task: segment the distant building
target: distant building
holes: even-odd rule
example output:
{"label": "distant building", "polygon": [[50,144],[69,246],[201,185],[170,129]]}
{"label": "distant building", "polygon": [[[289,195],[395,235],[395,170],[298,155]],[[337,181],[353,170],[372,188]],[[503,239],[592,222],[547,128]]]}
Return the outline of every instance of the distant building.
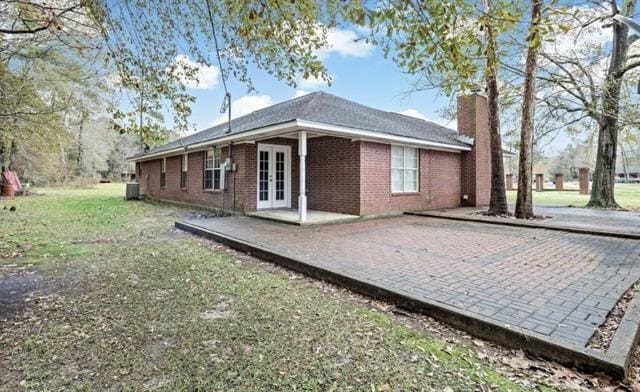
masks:
{"label": "distant building", "polygon": [[634,182],[640,182],[640,165],[629,165],[625,166],[619,163],[616,167],[616,180],[619,182],[627,182],[625,181]]}

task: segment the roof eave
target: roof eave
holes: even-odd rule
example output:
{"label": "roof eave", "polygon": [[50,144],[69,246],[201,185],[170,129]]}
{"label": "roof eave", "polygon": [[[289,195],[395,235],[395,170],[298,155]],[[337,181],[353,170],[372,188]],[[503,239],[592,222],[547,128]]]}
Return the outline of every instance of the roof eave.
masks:
{"label": "roof eave", "polygon": [[216,145],[238,141],[248,140],[271,133],[286,133],[298,129],[303,129],[313,131],[318,131],[326,134],[335,136],[382,142],[393,144],[401,144],[414,146],[424,148],[455,152],[471,151],[471,146],[464,146],[390,134],[380,132],[304,120],[293,120],[284,123],[258,128],[227,136],[207,140],[182,147],[182,146],[154,153],[147,154],[126,158],[130,162],[137,162],[169,156],[190,151],[195,151]]}
{"label": "roof eave", "polygon": [[357,138],[375,141],[408,145],[430,149],[434,149],[450,151],[454,152],[471,151],[472,147],[431,141],[428,140],[390,134],[380,132],[348,127],[334,125],[304,120],[297,120],[297,125],[301,128],[314,131],[319,131],[327,134],[344,137]]}

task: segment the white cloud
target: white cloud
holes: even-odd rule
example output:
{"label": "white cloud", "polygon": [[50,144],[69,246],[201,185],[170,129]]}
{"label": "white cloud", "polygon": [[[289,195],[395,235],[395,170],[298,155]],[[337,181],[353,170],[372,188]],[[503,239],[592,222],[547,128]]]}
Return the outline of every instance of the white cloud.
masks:
{"label": "white cloud", "polygon": [[303,90],[300,89],[296,90],[295,95],[291,98],[296,98],[309,94],[310,92]]}
{"label": "white cloud", "polygon": [[410,108],[403,111],[399,112],[401,114],[412,117],[427,121],[432,122],[451,129],[457,130],[457,120],[455,119],[450,120],[442,118],[432,119],[423,114],[417,110],[412,108]]}
{"label": "white cloud", "polygon": [[123,85],[122,80],[120,76],[117,72],[112,72],[106,75],[105,75],[104,79],[105,83],[109,89],[118,89],[122,87]]}
{"label": "white cloud", "polygon": [[[304,79],[300,78],[297,82],[298,86],[299,86],[304,89],[317,89],[321,87],[324,87],[328,86],[328,82],[320,78],[312,77],[311,77]],[[333,76],[329,75],[332,81],[334,80]]]}
{"label": "white cloud", "polygon": [[457,126],[457,119],[446,119],[440,118],[434,121],[428,119],[426,120],[431,121],[443,126],[457,131],[458,127]]}
{"label": "white cloud", "polygon": [[[600,18],[609,16],[611,12],[607,5],[603,5],[599,6],[575,6],[570,8],[565,12],[553,17],[553,22],[567,26],[570,29],[565,33],[555,34],[552,40],[543,42],[541,50],[548,55],[556,57],[583,60],[600,57],[600,52],[604,51],[607,46],[611,45],[613,37],[613,28],[603,28],[602,23],[593,21]],[[547,65],[548,61],[543,57],[539,63],[543,66]]]}
{"label": "white cloud", "polygon": [[[271,97],[267,95],[246,95],[232,101],[231,105],[232,111],[232,118],[239,117],[260,109],[273,105],[273,101]],[[225,122],[228,118],[228,114],[223,114],[214,120],[213,125],[216,125]]]}
{"label": "white cloud", "polygon": [[399,113],[404,115],[420,119],[425,120],[427,119],[425,115],[419,112],[418,110],[410,108],[400,112]]}
{"label": "white cloud", "polygon": [[552,41],[544,41],[542,50],[546,53],[564,56],[570,56],[574,54],[582,54],[585,50],[590,51],[596,48],[602,48],[611,43],[613,38],[613,28],[603,28],[601,23],[592,23],[598,18],[605,17],[612,14],[608,7],[576,6],[568,9],[568,11],[555,17],[554,22],[566,25],[570,28],[566,33],[558,34],[554,35]]}
{"label": "white cloud", "polygon": [[369,56],[372,52],[374,48],[372,44],[362,41],[356,41],[358,36],[354,31],[342,29],[333,28],[328,30],[327,35],[327,47],[320,50],[317,54],[321,58],[326,57],[332,53],[336,53],[343,56],[360,57],[360,58]]}
{"label": "white cloud", "polygon": [[[174,72],[182,83],[188,88],[201,89],[211,89],[218,85],[220,73],[218,68],[214,66],[209,66],[194,61],[185,55],[179,55],[175,57],[174,63],[176,68]],[[193,80],[193,78],[187,78],[187,73],[193,70],[195,71],[195,78],[198,80]]]}

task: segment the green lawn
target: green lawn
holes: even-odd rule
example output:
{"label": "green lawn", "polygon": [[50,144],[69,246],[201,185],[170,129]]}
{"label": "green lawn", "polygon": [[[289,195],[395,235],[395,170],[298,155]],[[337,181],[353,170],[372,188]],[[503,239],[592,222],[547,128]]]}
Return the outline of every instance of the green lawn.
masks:
{"label": "green lawn", "polygon": [[[448,390],[502,390],[547,389],[546,369],[533,375],[503,365],[513,360],[513,352],[469,338],[429,319],[400,317],[343,290],[305,278],[199,238],[172,229],[173,221],[190,213],[176,207],[122,200],[122,185],[107,185],[85,190],[44,189],[41,195],[0,202],[0,283],[42,276],[47,288],[26,296],[25,306],[0,323],[0,390],[182,390]],[[17,206],[14,212],[3,207]]]}
{"label": "green lawn", "polygon": [[[577,184],[570,183],[565,185],[565,191],[559,192],[553,191],[553,184],[545,184],[545,190],[542,192],[533,191],[533,198],[534,204],[541,205],[566,206],[570,205],[578,207],[585,207],[589,200],[589,195],[579,195]],[[615,189],[615,194],[616,200],[621,207],[627,209],[635,211],[640,211],[640,184],[616,184]],[[507,196],[510,203],[515,203],[516,195],[517,191],[508,191]]]}

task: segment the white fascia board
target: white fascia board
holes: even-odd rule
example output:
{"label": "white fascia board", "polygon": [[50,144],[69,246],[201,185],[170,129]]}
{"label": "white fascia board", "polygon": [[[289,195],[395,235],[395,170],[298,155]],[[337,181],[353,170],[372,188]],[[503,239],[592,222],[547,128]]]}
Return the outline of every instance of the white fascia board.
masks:
{"label": "white fascia board", "polygon": [[294,120],[283,123],[269,126],[241,133],[213,139],[190,145],[186,148],[180,147],[147,155],[141,157],[126,159],[130,162],[143,161],[183,153],[204,150],[212,146],[217,146],[234,142],[250,142],[252,138],[263,137],[273,133],[275,137],[280,133],[303,129],[306,130],[319,132],[330,135],[380,143],[397,144],[412,146],[428,149],[452,152],[471,151],[471,147],[461,146],[423,140],[409,137],[399,136],[378,132],[359,129],[303,120]]}
{"label": "white fascia board", "polygon": [[379,142],[383,141],[390,144],[398,144],[416,146],[428,149],[435,149],[449,151],[471,151],[472,147],[454,145],[443,143],[429,141],[408,137],[392,135],[379,132],[358,129],[308,121],[302,120],[298,120],[297,125],[302,128],[310,130],[316,130],[328,133],[332,133],[337,136],[349,137],[353,139],[358,138],[362,140],[374,141]]}
{"label": "white fascia board", "polygon": [[290,132],[296,129],[296,121],[291,121],[282,123],[232,135],[217,138],[189,145],[187,148],[181,147],[146,155],[140,157],[127,159],[127,161],[134,162],[160,158],[159,157],[174,155],[179,153],[190,152],[207,149],[208,147],[225,145],[238,140],[249,139],[273,132],[279,133],[282,132]]}

